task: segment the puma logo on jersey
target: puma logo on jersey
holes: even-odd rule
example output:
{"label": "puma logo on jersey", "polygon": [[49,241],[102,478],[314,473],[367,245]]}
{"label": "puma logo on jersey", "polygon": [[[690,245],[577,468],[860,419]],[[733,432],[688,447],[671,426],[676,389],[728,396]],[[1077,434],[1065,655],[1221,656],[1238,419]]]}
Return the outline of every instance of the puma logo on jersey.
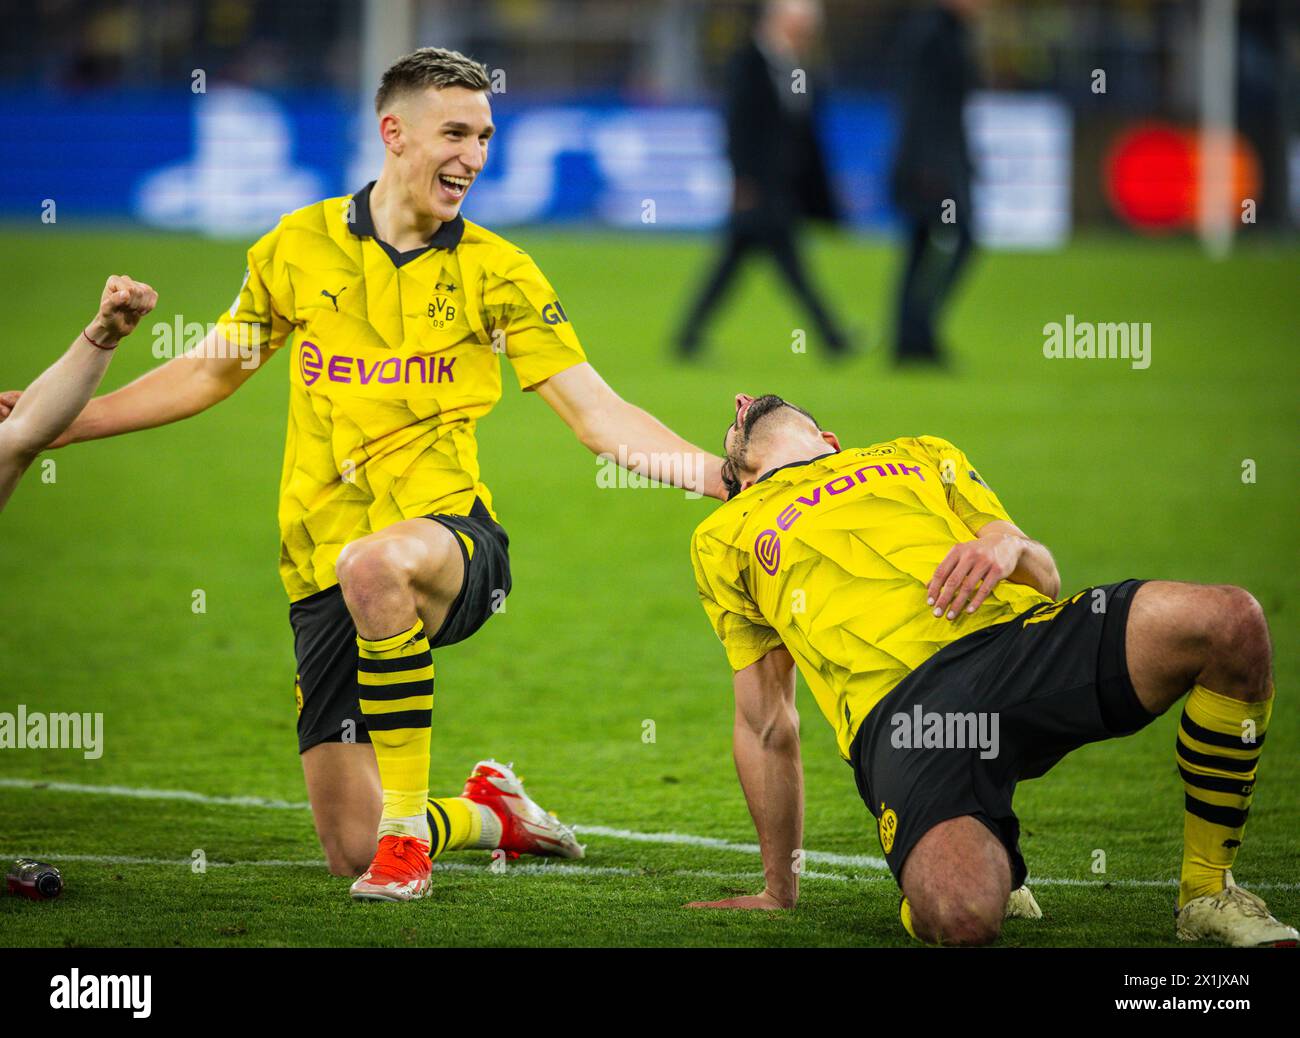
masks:
{"label": "puma logo on jersey", "polygon": [[336,312],[339,312],[338,298],[347,287],[346,285],[338,290],[338,292],[332,294],[326,290],[322,289],[320,294],[329,298],[330,298]]}

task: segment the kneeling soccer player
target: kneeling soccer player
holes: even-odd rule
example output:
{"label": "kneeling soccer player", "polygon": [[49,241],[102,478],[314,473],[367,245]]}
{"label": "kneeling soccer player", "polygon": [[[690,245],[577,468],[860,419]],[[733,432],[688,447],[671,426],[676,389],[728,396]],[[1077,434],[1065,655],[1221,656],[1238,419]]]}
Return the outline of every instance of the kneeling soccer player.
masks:
{"label": "kneeling soccer player", "polygon": [[350,195],[327,199],[289,213],[248,251],[248,269],[234,302],[202,343],[115,392],[93,399],[59,441],[78,442],[176,422],[227,399],[281,352],[290,409],[279,505],[281,578],[288,593],[297,667],[298,745],[316,827],[331,873],[355,878],[350,895],[359,900],[410,901],[430,892],[433,858],[459,848],[500,848],[508,854],[583,856],[573,833],[530,800],[510,768],[485,760],[474,769],[461,797],[428,798],[436,650],[468,639],[499,611],[512,586],[508,540],[480,474],[475,431],[502,395],[501,359],[507,360],[520,387],[541,397],[591,452],[647,470],[655,457],[680,459],[675,485],[721,498],[721,459],[694,447],[640,408],[619,397],[591,366],[554,289],[527,253],[461,215],[461,206],[486,163],[493,126],[487,69],[457,52],[425,47],[399,59],[384,73],[374,104],[385,157],[378,178]]}
{"label": "kneeling soccer player", "polygon": [[699,594],[735,672],[735,763],[760,839],[767,885],[763,893],[693,907],[776,909],[795,905],[798,875],[790,866],[802,840],[802,777],[794,697],[796,665],[837,734],[841,754],[852,765],[860,793],[875,817],[885,857],[903,892],[902,921],[912,935],[933,943],[982,944],[998,937],[1009,897],[1027,878],[1011,799],[1018,781],[1041,776],[1081,744],[1136,732],[1186,695],[1175,755],[1186,793],[1183,861],[1175,927],[1179,939],[1212,939],[1239,946],[1295,945],[1299,934],[1270,915],[1262,899],[1234,884],[1231,870],[1243,833],[1273,701],[1269,634],[1258,602],[1238,587],[1132,580],[1087,589],[1060,602],[1058,573],[1048,550],[1022,534],[959,448],[927,435],[845,449],[806,412],[776,396],[739,396],[725,442],[730,499],[695,529],[691,550]]}

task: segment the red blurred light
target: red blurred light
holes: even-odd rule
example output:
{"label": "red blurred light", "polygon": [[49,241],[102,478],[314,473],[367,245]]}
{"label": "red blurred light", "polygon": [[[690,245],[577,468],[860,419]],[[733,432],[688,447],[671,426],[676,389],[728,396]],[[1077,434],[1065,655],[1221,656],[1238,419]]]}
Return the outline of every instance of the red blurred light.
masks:
{"label": "red blurred light", "polygon": [[[1200,137],[1197,132],[1161,123],[1145,123],[1124,131],[1111,148],[1104,163],[1104,184],[1111,206],[1124,221],[1138,229],[1155,232],[1166,232],[1189,228],[1196,223],[1199,197],[1203,187],[1201,175]],[[1259,183],[1258,161],[1250,143],[1234,132],[1231,143],[1231,188],[1227,203],[1237,210],[1245,198],[1257,198]]]}
{"label": "red blurred light", "polygon": [[1126,131],[1113,146],[1106,160],[1105,185],[1112,206],[1120,217],[1135,227],[1152,230],[1173,230],[1188,226],[1195,218],[1195,172],[1193,143],[1188,133],[1173,127],[1157,124],[1148,124]]}

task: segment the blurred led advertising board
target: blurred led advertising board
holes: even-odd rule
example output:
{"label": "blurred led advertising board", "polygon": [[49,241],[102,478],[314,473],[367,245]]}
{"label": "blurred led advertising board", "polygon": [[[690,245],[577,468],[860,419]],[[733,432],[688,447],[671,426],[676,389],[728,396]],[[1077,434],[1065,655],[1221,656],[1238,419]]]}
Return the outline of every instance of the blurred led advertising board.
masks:
{"label": "blurred led advertising board", "polygon": [[[375,128],[358,122],[356,107],[340,94],[271,94],[238,87],[217,87],[194,97],[144,93],[0,96],[0,135],[6,161],[0,164],[0,215],[37,220],[46,198],[56,201],[61,219],[127,219],[154,227],[238,238],[252,238],[295,207],[361,187],[348,179],[361,154],[371,166],[374,149],[357,146]],[[465,203],[467,217],[492,227],[544,222],[585,222],[620,228],[695,230],[716,227],[725,217],[731,191],[723,124],[717,109],[703,105],[649,106],[589,100],[525,104],[498,100],[489,164]],[[977,169],[974,196],[978,238],[995,247],[1046,248],[1060,245],[1070,234],[1071,119],[1067,106],[1048,96],[984,93],[972,100],[966,118]],[[886,231],[896,221],[888,197],[888,169],[898,125],[893,105],[885,98],[837,98],[825,108],[824,131],[831,168],[851,227]]]}

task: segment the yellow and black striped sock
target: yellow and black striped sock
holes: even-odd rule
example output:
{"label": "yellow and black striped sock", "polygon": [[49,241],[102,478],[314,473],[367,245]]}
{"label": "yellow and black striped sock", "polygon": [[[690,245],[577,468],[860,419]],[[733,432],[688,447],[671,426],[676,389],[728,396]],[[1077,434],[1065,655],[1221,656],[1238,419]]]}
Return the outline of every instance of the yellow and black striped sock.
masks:
{"label": "yellow and black striped sock", "polygon": [[1257,766],[1271,713],[1273,698],[1249,704],[1195,685],[1185,701],[1176,746],[1177,763],[1185,789],[1184,853],[1181,871],[1179,907],[1196,897],[1212,895],[1223,888],[1226,872],[1232,865],[1240,845],[1254,790]]}
{"label": "yellow and black striped sock", "polygon": [[490,808],[463,797],[428,799],[427,806],[427,818],[432,836],[430,858],[435,860],[443,851],[465,849],[491,849],[499,845],[502,833],[501,822]]}
{"label": "yellow and black striped sock", "polygon": [[374,748],[383,792],[383,810],[379,835],[412,835],[429,841],[425,806],[428,795],[434,668],[430,647],[419,619],[410,629],[379,641],[358,637],[358,675],[360,706]]}

